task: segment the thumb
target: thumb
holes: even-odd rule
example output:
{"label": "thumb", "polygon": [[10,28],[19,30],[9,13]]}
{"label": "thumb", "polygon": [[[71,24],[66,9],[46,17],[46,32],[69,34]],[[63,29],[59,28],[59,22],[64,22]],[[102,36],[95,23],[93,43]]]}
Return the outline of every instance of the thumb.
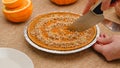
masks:
{"label": "thumb", "polygon": [[94,49],[95,50],[100,53],[104,52],[103,51],[103,46],[99,44],[95,43],[93,47]]}

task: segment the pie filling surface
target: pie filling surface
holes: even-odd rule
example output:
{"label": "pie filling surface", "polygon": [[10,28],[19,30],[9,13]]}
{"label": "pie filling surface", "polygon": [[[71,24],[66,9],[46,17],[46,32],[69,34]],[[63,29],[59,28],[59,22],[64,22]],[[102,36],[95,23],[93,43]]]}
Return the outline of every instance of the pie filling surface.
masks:
{"label": "pie filling surface", "polygon": [[67,27],[71,24],[78,18],[80,17],[80,15],[72,13],[62,12],[53,12],[55,13],[51,13],[40,15],[33,19],[28,26],[28,30],[27,30],[29,38],[33,41],[31,42],[33,42],[39,46],[45,48],[52,50],[66,51],[73,50],[83,47],[87,45],[92,42],[96,35],[96,28],[95,26],[89,29],[82,32],[72,31],[68,30]]}

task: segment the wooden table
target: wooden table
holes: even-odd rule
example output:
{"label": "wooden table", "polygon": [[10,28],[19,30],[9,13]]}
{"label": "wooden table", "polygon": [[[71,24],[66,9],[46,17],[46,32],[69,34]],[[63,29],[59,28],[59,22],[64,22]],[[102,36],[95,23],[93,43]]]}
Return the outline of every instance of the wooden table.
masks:
{"label": "wooden table", "polygon": [[[4,47],[14,48],[23,52],[29,56],[32,60],[34,64],[35,68],[120,68],[120,60],[109,62],[106,61],[104,57],[96,52],[91,48],[89,48],[81,52],[75,53],[76,54],[64,55],[59,55],[51,54],[44,52],[38,50],[29,45],[24,38],[24,36],[23,31],[26,23],[17,24],[13,24],[5,19],[3,14],[1,10],[0,12],[0,46],[1,48]],[[43,14],[48,12],[57,11],[68,11],[76,13],[81,14],[87,2],[87,0],[78,0],[78,2],[72,5],[66,6],[59,6],[55,5],[48,0],[32,0],[34,8],[33,13],[30,19],[31,19],[40,14]],[[100,28],[102,33],[105,33],[111,35],[116,34],[120,34],[120,32],[113,32],[109,30],[101,24],[99,24]],[[0,1],[0,5],[2,9],[2,4]]]}

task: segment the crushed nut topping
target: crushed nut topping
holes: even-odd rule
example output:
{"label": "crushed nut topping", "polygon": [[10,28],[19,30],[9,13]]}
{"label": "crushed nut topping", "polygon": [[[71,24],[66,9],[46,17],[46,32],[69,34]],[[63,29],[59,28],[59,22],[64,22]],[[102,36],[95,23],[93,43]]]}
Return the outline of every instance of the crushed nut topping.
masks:
{"label": "crushed nut topping", "polygon": [[[38,23],[35,25],[34,29],[30,32],[32,36],[34,36],[40,41],[49,47],[62,48],[64,48],[61,50],[65,50],[65,48],[69,48],[80,47],[87,45],[84,43],[88,43],[87,44],[91,42],[94,38],[95,34],[95,28],[91,28],[87,30],[82,32],[78,32],[76,31],[74,32],[67,29],[67,27],[71,24],[78,18],[80,17],[78,15],[65,13],[66,14],[57,13],[53,14],[55,13],[51,14],[49,14],[40,18]],[[91,39],[92,39],[91,41],[87,41]]]}

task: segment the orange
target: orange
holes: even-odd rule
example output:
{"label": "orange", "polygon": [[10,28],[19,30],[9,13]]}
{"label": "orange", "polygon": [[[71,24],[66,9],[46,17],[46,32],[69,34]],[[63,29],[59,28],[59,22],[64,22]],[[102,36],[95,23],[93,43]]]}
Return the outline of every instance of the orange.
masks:
{"label": "orange", "polygon": [[21,6],[20,6],[16,8],[12,8],[14,9],[3,7],[3,12],[5,16],[9,21],[16,22],[23,22],[27,20],[30,16],[32,13],[33,8],[32,4],[30,0],[24,0]]}
{"label": "orange", "polygon": [[21,5],[23,1],[24,0],[2,0],[2,3],[8,8],[15,8]]}
{"label": "orange", "polygon": [[68,5],[76,2],[78,0],[51,0],[52,2],[58,5]]}

